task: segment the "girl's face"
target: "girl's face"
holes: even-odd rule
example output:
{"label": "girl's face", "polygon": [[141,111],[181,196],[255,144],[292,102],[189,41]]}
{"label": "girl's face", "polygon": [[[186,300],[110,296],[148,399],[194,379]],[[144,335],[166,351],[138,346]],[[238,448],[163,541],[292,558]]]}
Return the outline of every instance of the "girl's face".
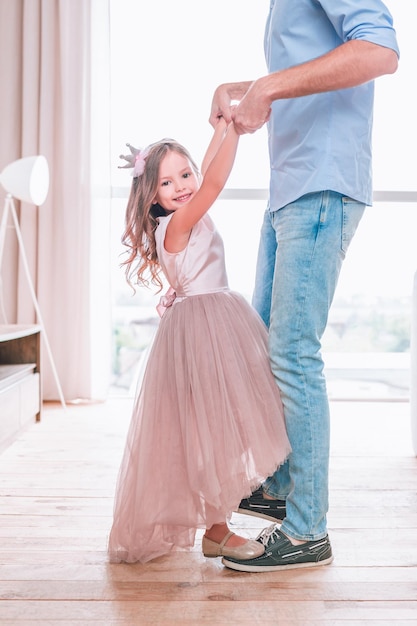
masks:
{"label": "girl's face", "polygon": [[175,151],[169,151],[162,160],[159,167],[158,190],[154,202],[158,203],[167,211],[174,211],[188,203],[195,194],[199,187],[199,182],[189,160],[184,156]]}

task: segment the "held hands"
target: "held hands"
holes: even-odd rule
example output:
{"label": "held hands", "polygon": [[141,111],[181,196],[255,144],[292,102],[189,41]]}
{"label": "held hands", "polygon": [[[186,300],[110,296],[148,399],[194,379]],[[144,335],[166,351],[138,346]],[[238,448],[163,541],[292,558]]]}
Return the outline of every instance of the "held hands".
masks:
{"label": "held hands", "polygon": [[[228,84],[220,85],[216,90],[213,97],[210,119],[209,120],[214,128],[219,117],[223,117],[227,123],[234,122],[235,129],[238,134],[253,133],[263,126],[269,119],[271,112],[270,104],[263,91],[261,82],[259,80],[252,83],[238,84]],[[240,101],[236,106],[231,103],[239,91]]]}

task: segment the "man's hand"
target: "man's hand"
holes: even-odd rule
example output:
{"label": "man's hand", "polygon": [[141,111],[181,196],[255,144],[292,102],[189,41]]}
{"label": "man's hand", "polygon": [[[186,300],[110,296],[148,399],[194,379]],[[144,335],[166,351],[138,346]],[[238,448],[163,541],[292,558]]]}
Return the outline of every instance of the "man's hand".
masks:
{"label": "man's hand", "polygon": [[253,82],[236,108],[232,112],[232,117],[236,131],[240,134],[253,133],[263,126],[269,120],[271,113],[271,108],[269,100],[265,97],[260,80]]}

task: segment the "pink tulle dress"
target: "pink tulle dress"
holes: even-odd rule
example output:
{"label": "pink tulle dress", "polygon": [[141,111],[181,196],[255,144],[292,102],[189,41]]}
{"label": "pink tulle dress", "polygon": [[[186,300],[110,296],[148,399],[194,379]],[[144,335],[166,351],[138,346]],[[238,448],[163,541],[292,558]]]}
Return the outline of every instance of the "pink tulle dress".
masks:
{"label": "pink tulle dress", "polygon": [[108,549],[110,562],[145,562],[176,549],[193,547],[196,530],[210,527],[229,518],[240,502],[284,461],[290,451],[279,392],[270,369],[267,344],[267,329],[258,315],[242,296],[229,289],[225,267],[223,243],[210,217],[206,215],[194,226],[186,249],[178,253],[168,253],[164,248],[165,233],[171,216],[161,217],[156,233],[158,257],[165,275],[176,293],[176,300],[164,311],[149,355],[140,390],[136,399],[117,485],[113,520]]}

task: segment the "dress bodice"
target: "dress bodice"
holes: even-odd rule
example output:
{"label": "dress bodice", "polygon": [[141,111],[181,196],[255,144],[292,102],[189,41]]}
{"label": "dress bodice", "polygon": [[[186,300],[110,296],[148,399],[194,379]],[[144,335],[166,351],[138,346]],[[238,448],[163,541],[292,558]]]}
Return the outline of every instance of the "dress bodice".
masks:
{"label": "dress bodice", "polygon": [[193,228],[186,248],[179,253],[170,253],[165,250],[164,243],[166,230],[173,213],[168,216],[159,218],[159,224],[156,230],[155,235],[158,259],[164,273],[169,283],[176,292],[177,297],[183,297],[226,290],[229,290],[225,264],[223,242],[211,218],[206,213]]}

